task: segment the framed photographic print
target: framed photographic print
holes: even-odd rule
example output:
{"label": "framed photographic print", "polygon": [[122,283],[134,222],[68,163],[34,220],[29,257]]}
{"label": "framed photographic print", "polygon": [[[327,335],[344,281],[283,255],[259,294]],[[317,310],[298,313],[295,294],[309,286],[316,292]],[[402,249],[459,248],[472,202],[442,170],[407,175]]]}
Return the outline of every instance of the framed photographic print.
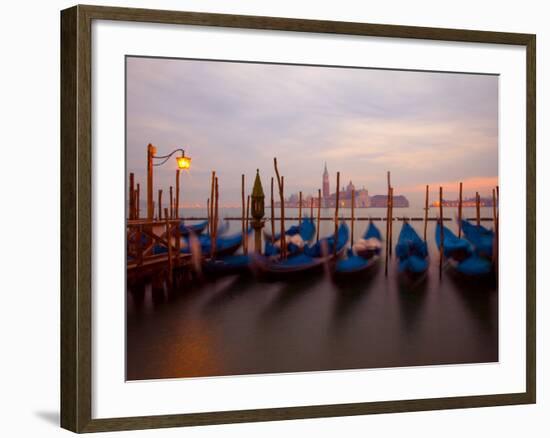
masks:
{"label": "framed photographic print", "polygon": [[76,6],[61,12],[62,223],[61,418],[64,429],[85,432],[535,403],[535,35],[525,34],[88,6]]}

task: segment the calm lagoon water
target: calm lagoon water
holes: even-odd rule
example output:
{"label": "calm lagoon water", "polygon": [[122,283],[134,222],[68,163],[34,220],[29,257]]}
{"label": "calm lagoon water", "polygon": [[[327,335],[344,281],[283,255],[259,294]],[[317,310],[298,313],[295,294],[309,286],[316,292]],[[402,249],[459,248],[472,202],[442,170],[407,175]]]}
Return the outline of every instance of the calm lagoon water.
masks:
{"label": "calm lagoon water", "polygon": [[[434,240],[435,222],[428,222],[428,239],[431,261],[427,281],[413,289],[404,288],[397,280],[395,257],[390,261],[388,278],[384,274],[383,260],[379,270],[369,277],[348,283],[336,282],[321,272],[289,282],[258,281],[252,276],[232,276],[197,284],[185,283],[172,289],[153,289],[149,283],[129,288],[127,295],[127,376],[130,380],[372,368],[493,362],[498,360],[498,294],[496,284],[489,282],[481,284],[462,282],[446,270],[439,279],[438,266],[438,253]],[[385,217],[385,209],[357,209],[357,217]],[[422,209],[396,209],[393,216],[422,217]],[[321,221],[321,236],[330,234],[335,226],[329,221]],[[356,240],[364,231],[369,221],[355,222]],[[220,216],[240,216],[240,209],[221,210]],[[393,242],[395,246],[402,222],[396,221],[393,226]],[[240,232],[241,222],[233,221],[229,232]],[[205,215],[204,211],[190,210],[182,213],[187,216]],[[481,217],[492,217],[492,208],[482,208]],[[424,223],[413,221],[413,226],[421,236]],[[475,217],[475,208],[465,208],[465,217]],[[444,217],[454,217],[457,209],[445,209]],[[333,216],[333,210],[323,209],[322,216]],[[385,222],[376,222],[381,232],[385,233]],[[287,209],[287,216],[297,216],[295,209]],[[456,231],[455,221],[445,224]],[[429,215],[435,217],[436,209],[432,208]],[[342,213],[349,217],[349,210],[344,209]],[[492,222],[484,222],[485,226],[492,227]]]}

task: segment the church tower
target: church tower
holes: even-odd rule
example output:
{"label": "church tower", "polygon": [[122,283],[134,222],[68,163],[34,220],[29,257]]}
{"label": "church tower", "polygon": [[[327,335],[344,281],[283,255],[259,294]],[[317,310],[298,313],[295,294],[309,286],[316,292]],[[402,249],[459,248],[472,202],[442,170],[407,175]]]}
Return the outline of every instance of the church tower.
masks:
{"label": "church tower", "polygon": [[326,163],[325,161],[325,165],[323,174],[322,193],[325,203],[326,206],[330,195],[329,176]]}

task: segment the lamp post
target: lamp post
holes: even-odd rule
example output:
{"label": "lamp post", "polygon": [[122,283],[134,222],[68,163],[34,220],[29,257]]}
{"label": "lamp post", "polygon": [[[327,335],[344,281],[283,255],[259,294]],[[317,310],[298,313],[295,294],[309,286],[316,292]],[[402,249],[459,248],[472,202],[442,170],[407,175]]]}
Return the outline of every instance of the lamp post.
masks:
{"label": "lamp post", "polygon": [[[179,172],[183,169],[189,169],[191,165],[191,158],[186,156],[184,150],[180,148],[174,150],[168,154],[163,156],[156,156],[157,151],[156,147],[151,144],[149,144],[147,148],[147,219],[152,222],[154,214],[153,195],[153,166],[160,166],[167,162],[169,158],[173,156],[177,152],[181,152],[180,156],[176,157],[177,168],[176,181],[176,204],[179,204]],[[154,163],[154,160],[163,160],[158,163]],[[179,215],[176,211],[176,217]]]}
{"label": "lamp post", "polygon": [[255,252],[261,253],[261,231],[264,225],[264,221],[262,220],[264,216],[264,198],[265,198],[259,174],[258,168],[254,183],[251,198],[251,211],[253,219],[252,225],[254,229],[255,241]]}

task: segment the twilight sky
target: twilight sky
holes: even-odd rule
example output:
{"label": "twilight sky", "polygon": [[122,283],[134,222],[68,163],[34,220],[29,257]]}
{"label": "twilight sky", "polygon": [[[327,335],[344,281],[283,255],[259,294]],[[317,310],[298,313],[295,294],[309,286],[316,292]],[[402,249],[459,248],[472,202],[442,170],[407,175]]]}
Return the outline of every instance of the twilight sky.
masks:
{"label": "twilight sky", "polygon": [[[443,184],[445,199],[457,198],[458,181],[464,181],[464,196],[469,197],[479,190],[482,196],[489,196],[498,176],[498,76],[278,65],[128,57],[127,62],[127,172],[134,172],[145,194],[146,145],[151,143],[157,146],[157,155],[164,155],[181,146],[192,159],[192,170],[181,175],[182,203],[204,205],[209,194],[210,174],[214,169],[219,177],[221,205],[240,205],[241,174],[246,173],[247,190],[251,190],[256,168],[260,169],[264,191],[268,197],[274,155],[278,158],[281,174],[285,176],[285,196],[302,190],[304,195],[315,193],[321,186],[321,175],[326,160],[331,179],[331,192],[335,190],[337,170],[341,172],[341,185],[345,186],[351,179],[357,188],[366,187],[371,195],[386,193],[386,171],[390,169],[395,193],[407,195],[413,207],[421,205],[426,184],[430,184],[431,198],[435,199],[439,186]],[[154,194],[161,187],[166,194],[170,184],[175,185],[175,159],[155,169]]]}

